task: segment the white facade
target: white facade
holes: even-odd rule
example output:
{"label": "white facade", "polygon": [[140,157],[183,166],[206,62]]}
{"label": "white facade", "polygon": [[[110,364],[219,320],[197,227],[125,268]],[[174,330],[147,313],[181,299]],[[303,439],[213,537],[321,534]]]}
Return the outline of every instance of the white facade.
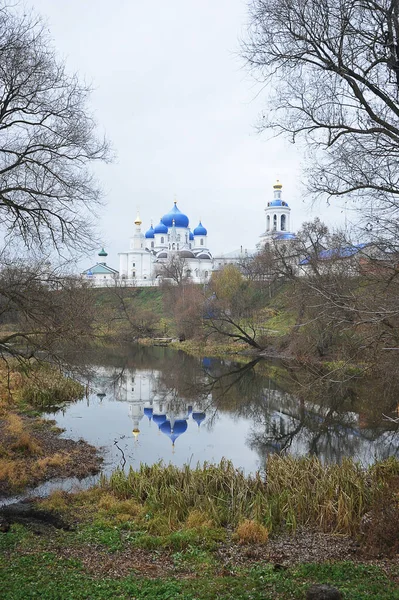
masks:
{"label": "white facade", "polygon": [[157,285],[161,279],[159,274],[163,264],[167,263],[173,255],[178,256],[184,260],[185,275],[192,281],[196,283],[204,283],[209,280],[213,267],[213,258],[208,247],[207,231],[201,222],[192,232],[189,226],[189,219],[177,207],[176,201],[171,211],[163,216],[158,225],[150,227],[144,235],[141,230],[142,222],[138,214],[135,221],[135,232],[130,241],[130,251],[119,253],[120,264],[119,275],[129,285],[143,286],[150,285]]}

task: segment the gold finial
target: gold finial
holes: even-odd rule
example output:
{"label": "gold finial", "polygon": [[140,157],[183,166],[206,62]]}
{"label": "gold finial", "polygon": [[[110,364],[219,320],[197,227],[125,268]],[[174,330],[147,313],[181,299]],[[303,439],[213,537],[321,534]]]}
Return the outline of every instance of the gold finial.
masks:
{"label": "gold finial", "polygon": [[275,185],[274,183],[273,188],[277,190],[281,190],[282,189],[282,185],[280,181],[277,178]]}
{"label": "gold finial", "polygon": [[140,217],[139,211],[137,211],[137,215],[136,218],[134,222],[136,226],[140,226],[142,223],[142,221]]}

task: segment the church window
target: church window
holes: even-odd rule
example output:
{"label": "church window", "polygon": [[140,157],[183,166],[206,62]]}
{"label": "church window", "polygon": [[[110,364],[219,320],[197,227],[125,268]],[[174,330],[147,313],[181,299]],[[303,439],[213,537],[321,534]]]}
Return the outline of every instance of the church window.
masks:
{"label": "church window", "polygon": [[134,268],[136,266],[134,262],[132,265]]}
{"label": "church window", "polygon": [[201,237],[200,244],[201,245],[203,246],[204,244],[204,241]]}
{"label": "church window", "polygon": [[172,250],[175,250],[175,243],[173,243],[172,246]]}
{"label": "church window", "polygon": [[190,250],[192,248],[192,244],[190,242],[189,246]]}
{"label": "church window", "polygon": [[208,271],[205,271],[204,276],[205,274],[205,278],[208,278]]}
{"label": "church window", "polygon": [[270,215],[267,215],[267,221],[266,219],[267,225],[267,231],[270,231]]}
{"label": "church window", "polygon": [[285,231],[286,227],[286,217],[285,215],[281,215],[281,231]]}
{"label": "church window", "polygon": [[165,243],[164,242],[164,238],[162,235],[161,240],[161,244]]}
{"label": "church window", "polygon": [[181,238],[180,234],[178,234],[177,237],[177,241],[180,242]]}
{"label": "church window", "polygon": [[273,231],[276,231],[277,229],[277,217],[276,213],[273,217]]}
{"label": "church window", "polygon": [[132,278],[135,278],[136,276],[136,272],[134,271],[132,271]]}
{"label": "church window", "polygon": [[154,248],[154,243],[152,240],[151,244],[151,248]]}
{"label": "church window", "polygon": [[179,250],[179,243],[177,243],[177,250]]}
{"label": "church window", "polygon": [[188,237],[186,232],[185,237],[185,241],[187,244],[188,240]]}

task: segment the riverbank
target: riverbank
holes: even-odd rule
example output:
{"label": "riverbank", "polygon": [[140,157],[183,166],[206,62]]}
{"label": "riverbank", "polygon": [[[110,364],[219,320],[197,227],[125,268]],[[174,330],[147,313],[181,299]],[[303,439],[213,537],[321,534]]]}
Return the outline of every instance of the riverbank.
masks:
{"label": "riverbank", "polygon": [[[225,600],[233,598],[260,600],[304,599],[309,586],[316,583],[333,585],[340,590],[346,600],[370,599],[391,600],[399,598],[399,561],[396,546],[384,547],[387,535],[376,520],[381,505],[397,496],[397,460],[381,463],[364,472],[352,465],[324,467],[315,459],[272,458],[267,479],[246,477],[226,462],[193,470],[159,466],[143,467],[136,473],[124,474],[121,470],[88,491],[76,493],[55,492],[48,499],[37,501],[36,507],[43,514],[57,515],[52,526],[39,518],[28,523],[12,522],[9,530],[0,534],[2,598],[13,599],[37,596],[45,598],[124,598]],[[386,523],[391,531],[399,519],[387,511]],[[291,479],[295,471],[299,490]],[[380,495],[382,489],[391,496]]]}
{"label": "riverbank", "polygon": [[83,440],[75,441],[61,437],[62,430],[55,426],[55,421],[44,419],[39,415],[44,408],[63,404],[82,396],[84,389],[79,383],[63,376],[59,371],[51,367],[33,363],[29,366],[14,364],[7,370],[4,365],[1,373],[0,399],[0,499],[23,492],[27,488],[32,487],[54,478],[76,477],[80,478],[99,472],[102,460],[95,448]]}

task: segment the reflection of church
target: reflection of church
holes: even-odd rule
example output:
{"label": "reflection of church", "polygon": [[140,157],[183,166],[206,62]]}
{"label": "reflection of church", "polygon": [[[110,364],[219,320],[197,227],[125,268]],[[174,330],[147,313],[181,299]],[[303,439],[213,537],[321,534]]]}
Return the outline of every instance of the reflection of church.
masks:
{"label": "reflection of church", "polygon": [[[245,250],[241,246],[239,250],[217,256],[213,256],[209,248],[208,232],[200,220],[195,228],[191,230],[189,217],[180,210],[175,202],[171,210],[163,216],[155,227],[151,224],[146,233],[141,232],[142,221],[138,213],[134,222],[135,228],[131,238],[129,250],[119,253],[119,272],[109,266],[103,261],[107,255],[103,248],[99,255],[102,261],[83,272],[84,276],[98,286],[112,285],[116,279],[123,280],[127,285],[142,286],[158,285],[163,265],[167,264],[173,257],[179,259],[185,276],[195,283],[206,283],[211,276],[211,272],[219,269],[228,264],[237,264],[257,251]],[[273,187],[273,199],[268,201],[265,209],[266,219],[266,230],[260,237],[260,241],[257,245],[258,250],[273,238],[287,241],[296,237],[290,230],[290,208],[282,196],[282,184],[277,180]]]}
{"label": "reflection of church", "polygon": [[207,415],[194,405],[188,404],[184,399],[176,398],[172,390],[163,398],[158,400],[154,388],[154,381],[151,371],[144,370],[133,372],[127,371],[120,380],[116,396],[117,400],[127,402],[129,406],[129,415],[133,422],[132,431],[136,439],[140,433],[140,423],[144,417],[157,425],[159,431],[168,437],[174,446],[177,439],[186,432],[190,420],[194,421],[199,427]]}

